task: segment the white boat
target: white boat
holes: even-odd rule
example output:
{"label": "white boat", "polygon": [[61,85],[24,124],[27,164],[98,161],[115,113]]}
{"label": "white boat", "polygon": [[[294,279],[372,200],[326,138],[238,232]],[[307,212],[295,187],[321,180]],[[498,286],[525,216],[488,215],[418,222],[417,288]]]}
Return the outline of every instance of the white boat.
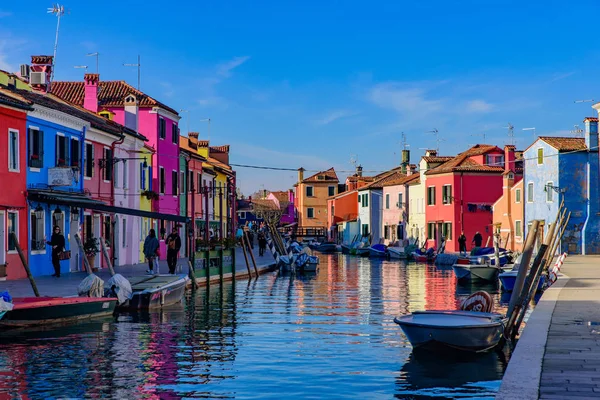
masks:
{"label": "white boat", "polygon": [[301,253],[295,261],[297,271],[308,272],[314,272],[318,270],[319,264],[319,259],[317,256],[313,256],[306,253]]}
{"label": "white boat", "polygon": [[500,270],[499,268],[485,264],[453,264],[453,270],[458,280],[475,280],[492,281],[496,280]]}
{"label": "white boat", "polygon": [[407,257],[404,247],[389,247],[387,248],[390,258],[395,259],[406,259]]}
{"label": "white boat", "polygon": [[465,351],[480,352],[492,349],[498,344],[503,335],[506,320],[501,314],[472,311],[422,311],[395,318],[394,322],[400,326],[414,348],[442,346]]}

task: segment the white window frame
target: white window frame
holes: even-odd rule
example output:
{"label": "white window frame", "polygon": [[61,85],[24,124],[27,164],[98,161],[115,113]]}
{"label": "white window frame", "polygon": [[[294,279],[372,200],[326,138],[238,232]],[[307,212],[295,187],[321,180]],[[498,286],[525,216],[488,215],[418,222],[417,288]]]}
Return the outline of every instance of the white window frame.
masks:
{"label": "white window frame", "polygon": [[[444,184],[442,187],[442,201],[443,205],[451,205],[452,203],[452,184]],[[447,196],[447,190],[448,186],[450,189],[450,196]]]}
{"label": "white window frame", "polygon": [[[18,252],[16,248],[16,246],[14,250],[10,250],[9,247],[10,238],[9,221],[10,220],[9,216],[13,213],[16,217],[15,233],[18,239],[19,237],[19,212],[17,211],[7,211],[6,216],[6,220],[5,231],[6,241],[5,246],[7,254],[17,254]],[[4,217],[3,214],[2,217]]]}
{"label": "white window frame", "polygon": [[[107,150],[111,151],[111,147],[103,146],[103,152],[102,157],[105,161],[104,167],[104,171],[102,171],[102,178],[104,183],[111,183],[111,180],[107,180],[106,178],[107,174],[106,171],[108,162],[112,160],[107,159],[106,156],[106,150]],[[115,165],[112,166],[112,171],[113,179],[114,181],[115,171]],[[112,154],[112,158],[114,159],[114,154]]]}
{"label": "white window frame", "polygon": [[[30,167],[29,164],[29,160],[30,154],[28,151],[27,156],[27,166],[30,172],[41,172],[41,168]],[[28,128],[28,135],[30,132],[29,133],[30,130],[34,130],[38,131],[38,135],[41,130],[39,127],[35,126],[29,126]],[[27,140],[29,144],[29,136],[27,136]],[[44,145],[42,142],[42,150],[44,149]]]}
{"label": "white window frame", "polygon": [[[523,227],[522,220],[515,220],[515,228],[514,226],[515,232],[515,237],[518,238],[522,238],[523,236]],[[517,232],[517,224],[521,225],[520,226],[520,236]]]}
{"label": "white window frame", "polygon": [[[166,136],[167,136],[166,132],[167,130],[166,125],[166,121],[164,118],[160,117],[159,118],[159,128],[158,126],[159,134],[159,140],[166,140]],[[161,128],[162,122],[160,121],[164,121],[165,128],[164,133],[164,137],[161,137]]]}
{"label": "white window frame", "polygon": [[404,197],[402,192],[398,192],[398,199],[397,208],[402,209],[403,207],[403,197]]}
{"label": "white window frame", "polygon": [[390,194],[388,193],[386,193],[385,202],[385,207],[386,209],[390,209]]}
{"label": "white window frame", "polygon": [[128,181],[128,173],[127,160],[123,160],[121,161],[122,167],[122,185],[123,189],[127,189],[129,188]]}
{"label": "white window frame", "polygon": [[[20,133],[18,129],[9,128],[8,131],[8,171],[13,172],[20,173],[20,145],[19,141],[20,137]],[[16,169],[11,168],[11,147],[10,149],[11,141],[11,136],[14,132],[16,135],[16,149],[15,153],[16,161]]]}
{"label": "white window frame", "polygon": [[[306,214],[308,219],[313,219],[315,218],[314,207],[307,207],[307,212]],[[309,216],[309,210],[312,210],[312,216]]]}
{"label": "white window frame", "polygon": [[[534,182],[528,182],[527,187],[527,203],[532,203],[535,201],[534,192]],[[530,189],[531,186],[531,191]],[[530,199],[531,197],[531,201]]]}
{"label": "white window frame", "polygon": [[122,248],[127,248],[127,222],[126,224],[127,219],[123,217],[122,220]]}
{"label": "white window frame", "polygon": [[[42,227],[43,225],[42,233],[43,239],[45,242],[46,238],[46,215],[45,213],[42,219],[43,222]],[[45,245],[43,250],[30,250],[30,254],[33,255],[41,255],[46,254],[46,249]],[[33,215],[35,216],[35,212],[34,210],[30,210],[30,216]],[[31,224],[31,218],[29,218],[29,224]],[[30,226],[30,233],[33,230]],[[28,243],[29,247],[31,247],[31,243]]]}
{"label": "white window frame", "polygon": [[554,201],[554,196],[553,194],[554,192],[552,188],[554,186],[553,181],[548,181],[545,188],[546,190],[546,203],[553,203]]}
{"label": "white window frame", "polygon": [[[543,147],[539,147],[536,151],[536,163],[539,167],[539,165],[544,165],[544,149]],[[541,160],[542,162],[540,164],[540,149],[541,151]]]}
{"label": "white window frame", "polygon": [[[315,195],[314,186],[306,186],[305,191],[306,197],[315,197]],[[310,187],[312,194],[310,195],[308,195],[308,190]]]}
{"label": "white window frame", "polygon": [[[515,203],[521,203],[522,201],[522,192],[520,188],[516,188],[518,189],[515,189]],[[518,192],[518,197],[517,195]]]}
{"label": "white window frame", "polygon": [[84,144],[83,153],[81,157],[82,161],[82,165],[83,173],[84,180],[91,180],[94,175],[94,163],[95,165],[94,159],[88,161],[92,163],[92,174],[88,178],[87,174],[86,176],[88,159],[87,156],[87,146],[90,145],[92,149],[92,158],[94,154],[94,145],[92,142],[88,141],[84,141]]}
{"label": "white window frame", "polygon": [[[436,223],[434,222],[428,222],[427,225],[427,240],[436,240]],[[429,228],[432,227],[432,229]]]}
{"label": "white window frame", "polygon": [[240,211],[239,214],[239,218],[241,219],[245,219],[243,220],[247,219],[246,212],[247,211]]}
{"label": "white window frame", "polygon": [[[427,206],[435,206],[436,204],[436,189],[435,191],[436,186],[434,185],[427,187],[426,195],[426,199]],[[429,192],[432,187],[433,189],[433,201],[430,205],[430,199]]]}
{"label": "white window frame", "polygon": [[71,135],[69,142],[69,153],[70,151],[69,164],[71,164],[67,167],[74,168],[73,163],[72,144],[73,140],[78,142],[78,146],[79,160],[77,160],[78,164],[77,168],[82,168],[82,163],[83,157],[81,153],[81,141],[78,137],[72,136]]}
{"label": "white window frame", "polygon": [[[175,182],[171,182],[171,189],[173,193],[173,187],[177,188],[176,189],[176,192],[171,194],[173,195],[172,196],[176,198],[179,196],[179,182]],[[175,176],[177,179],[178,181],[179,175],[179,174],[177,170],[172,170],[172,174],[171,175],[173,180],[173,176]],[[176,185],[174,184],[176,183]],[[176,174],[173,174],[174,173]]]}
{"label": "white window frame", "polygon": [[189,189],[185,186],[189,184],[186,179],[185,175],[185,171],[180,171],[179,176],[179,190],[180,194],[186,194],[190,191],[185,189]]}

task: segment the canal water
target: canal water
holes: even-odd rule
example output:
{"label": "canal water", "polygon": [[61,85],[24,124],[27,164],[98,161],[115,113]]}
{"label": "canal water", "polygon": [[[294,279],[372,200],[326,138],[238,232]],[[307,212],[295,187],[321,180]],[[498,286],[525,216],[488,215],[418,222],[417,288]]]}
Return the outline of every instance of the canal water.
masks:
{"label": "canal water", "polygon": [[480,288],[493,293],[500,310],[505,309],[507,299],[501,298],[497,287],[490,285],[481,287],[458,285],[451,268],[394,261],[382,261],[335,254],[321,256],[321,269],[315,274],[300,276],[273,272],[252,281],[227,282],[198,290],[194,297],[188,295],[184,304],[145,314],[122,314],[117,317],[46,331],[24,332],[17,338],[0,337],[0,398],[108,398],[123,399],[146,398],[164,399],[197,398],[279,399],[286,398],[321,399],[347,398],[352,399],[493,398],[508,362],[510,350],[471,356],[413,353],[410,344],[393,320],[395,316],[423,309],[456,309],[463,298]]}

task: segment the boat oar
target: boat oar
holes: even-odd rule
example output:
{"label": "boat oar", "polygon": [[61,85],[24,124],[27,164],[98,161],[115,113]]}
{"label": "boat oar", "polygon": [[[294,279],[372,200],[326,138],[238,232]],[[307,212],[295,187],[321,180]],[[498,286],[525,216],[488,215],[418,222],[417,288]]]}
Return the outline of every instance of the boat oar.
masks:
{"label": "boat oar", "polygon": [[93,273],[90,266],[87,258],[80,238],[78,234],[75,234],[74,237],[79,248],[80,252],[83,256],[84,265],[88,274],[88,276],[79,284],[78,289],[78,295],[84,297],[104,297],[104,281]]}
{"label": "boat oar", "polygon": [[101,236],[99,240],[101,251],[109,270],[111,277],[107,282],[107,285],[110,289],[116,296],[118,299],[119,306],[123,304],[132,298],[132,288],[131,284],[125,277],[120,274],[117,274],[114,269],[107,250],[105,244],[104,240]]}

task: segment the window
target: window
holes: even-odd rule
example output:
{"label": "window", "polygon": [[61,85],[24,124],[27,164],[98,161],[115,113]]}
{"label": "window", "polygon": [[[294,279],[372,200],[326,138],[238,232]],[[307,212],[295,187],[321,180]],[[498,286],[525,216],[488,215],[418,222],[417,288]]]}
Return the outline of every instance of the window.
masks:
{"label": "window", "polygon": [[146,168],[144,168],[144,162],[140,162],[139,167],[140,165],[140,189],[142,190],[146,190]]}
{"label": "window", "polygon": [[552,188],[554,186],[552,181],[550,181],[546,183],[545,192],[546,190],[546,202],[553,202],[553,194],[554,192]]}
{"label": "window", "polygon": [[190,192],[193,190],[195,190],[194,185],[194,173],[193,171],[189,171],[189,186],[187,191]]}
{"label": "window", "polygon": [[435,205],[435,187],[431,186],[433,187],[428,187],[427,192],[427,204],[430,205]]}
{"label": "window", "polygon": [[179,187],[179,193],[181,194],[185,194],[186,192],[185,183],[186,185],[185,172],[183,171],[180,172]]}
{"label": "window", "polygon": [[122,184],[123,189],[128,189],[128,173],[127,162],[126,160],[122,160]]}
{"label": "window", "polygon": [[56,167],[63,167],[69,165],[69,141],[65,136],[57,134],[56,139]]}
{"label": "window", "polygon": [[446,240],[451,240],[452,238],[452,223],[450,222],[446,222],[442,224],[442,234]]}
{"label": "window", "polygon": [[[385,199],[386,209],[389,209],[390,207],[390,195],[388,194],[387,193]],[[387,237],[386,238],[387,240]]]}
{"label": "window", "polygon": [[384,239],[390,240],[389,239],[389,228],[391,228],[387,225],[385,225],[384,228]]}
{"label": "window", "polygon": [[173,123],[172,128],[172,142],[173,144],[177,144],[179,140],[179,129],[177,125]]}
{"label": "window", "polygon": [[84,235],[84,240],[93,236],[93,228],[92,215],[88,214],[84,214],[84,225],[83,229]]}
{"label": "window", "polygon": [[127,247],[127,242],[126,237],[127,237],[126,233],[127,233],[126,219],[124,217],[122,220],[122,246],[123,248]]}
{"label": "window", "polygon": [[488,154],[487,156],[486,154],[485,164],[489,166],[504,166],[504,155],[496,155]]}
{"label": "window", "polygon": [[533,203],[534,199],[534,186],[533,182],[529,182],[527,186],[527,202],[529,203]]}
{"label": "window", "polygon": [[397,236],[399,240],[404,240],[404,226],[400,224],[400,225],[397,226]]}
{"label": "window", "polygon": [[361,228],[362,230],[362,235],[364,236],[368,236],[369,234],[369,224],[362,224]]}
{"label": "window", "polygon": [[110,246],[112,242],[112,237],[111,220],[110,216],[106,215],[107,216],[103,216],[104,221],[103,222],[103,238],[107,244],[107,246]]}
{"label": "window", "polygon": [[427,224],[428,232],[428,239],[431,240],[435,239],[435,229],[436,231],[435,223],[429,223]]}
{"label": "window", "polygon": [[515,237],[522,237],[522,221],[518,220],[516,220],[515,223]]}
{"label": "window", "polygon": [[104,148],[104,167],[105,165],[104,172],[104,182],[108,182],[112,181],[113,177],[113,157],[112,150],[108,148]]}
{"label": "window", "polygon": [[8,159],[9,161],[8,170],[14,172],[19,172],[20,167],[19,166],[19,131],[15,130],[9,129],[9,134],[8,136],[9,140],[8,147],[9,151],[9,155]]}
{"label": "window", "polygon": [[245,221],[246,217],[246,212],[244,211],[240,212],[239,213],[239,217],[240,219],[244,219]]}
{"label": "window", "polygon": [[171,189],[173,197],[178,195],[178,172],[174,170],[172,172],[172,187]]}
{"label": "window", "polygon": [[166,122],[163,118],[159,118],[159,138],[161,139],[165,139],[166,135]]}
{"label": "window", "polygon": [[443,204],[450,204],[452,201],[452,186],[450,185],[444,185],[442,188],[442,200]]}
{"label": "window", "polygon": [[74,167],[79,167],[80,165],[80,143],[78,139],[76,138],[71,138],[71,166]]}
{"label": "window", "polygon": [[85,164],[84,169],[84,177],[89,178],[93,177],[94,169],[94,147],[92,143],[86,142],[85,145],[85,149],[84,160]]}
{"label": "window", "polygon": [[165,188],[166,184],[165,179],[165,172],[164,167],[159,167],[159,193],[161,194],[165,194]]}
{"label": "window", "polygon": [[113,183],[115,188],[120,187],[120,180],[121,178],[120,171],[122,167],[120,167],[119,163],[114,163],[114,170],[113,175],[114,181]]}
{"label": "window", "polygon": [[538,148],[537,151],[537,163],[538,165],[542,165],[544,160],[544,157],[543,148]]}
{"label": "window", "polygon": [[28,156],[28,163],[29,167],[34,168],[43,168],[43,156],[44,152],[43,137],[43,131],[41,131],[36,128],[30,128],[28,141],[29,145]]}
{"label": "window", "polygon": [[516,189],[515,192],[515,201],[516,203],[520,203],[521,201],[521,189]]}
{"label": "window", "polygon": [[313,197],[314,195],[314,188],[311,186],[307,186],[306,189],[306,196],[309,197]]}
{"label": "window", "polygon": [[65,225],[64,220],[65,222],[64,213],[62,212],[57,212],[53,211],[52,214],[52,230],[54,226],[58,226],[61,230],[61,232],[64,236],[65,232]]}
{"label": "window", "polygon": [[399,208],[403,208],[403,193],[398,193],[398,202],[397,207]]}
{"label": "window", "polygon": [[8,221],[8,232],[7,230],[8,236],[8,251],[16,251],[16,245],[13,238],[12,233],[13,233],[18,237],[19,233],[18,232],[18,212],[9,211],[7,215]]}
{"label": "window", "polygon": [[31,246],[31,251],[41,252],[45,252],[46,247],[45,238],[45,221],[44,217],[40,218],[37,218],[35,213],[33,210],[31,213],[30,220],[31,224],[30,228]]}
{"label": "window", "polygon": [[307,218],[314,218],[314,208],[309,208],[311,207],[307,208]]}
{"label": "window", "polygon": [[334,196],[335,194],[335,186],[329,186],[328,189],[328,196]]}

